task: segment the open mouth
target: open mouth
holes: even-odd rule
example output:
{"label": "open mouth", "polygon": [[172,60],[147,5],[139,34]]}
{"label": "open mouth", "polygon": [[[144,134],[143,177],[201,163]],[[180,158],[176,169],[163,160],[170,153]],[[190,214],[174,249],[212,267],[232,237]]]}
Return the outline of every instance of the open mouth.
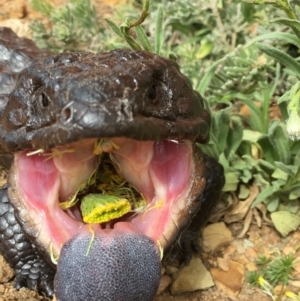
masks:
{"label": "open mouth", "polygon": [[159,248],[166,248],[181,228],[192,205],[191,196],[194,184],[194,175],[197,168],[194,163],[192,142],[186,140],[182,141],[167,140],[159,141],[140,141],[129,138],[120,137],[108,139],[87,139],[54,148],[50,150],[37,150],[23,151],[16,154],[14,165],[9,179],[11,188],[10,196],[12,200],[26,231],[39,242],[46,253],[51,253],[55,256],[59,255],[61,247],[69,240],[81,231],[104,231],[108,234],[118,227],[140,233],[152,239]]}

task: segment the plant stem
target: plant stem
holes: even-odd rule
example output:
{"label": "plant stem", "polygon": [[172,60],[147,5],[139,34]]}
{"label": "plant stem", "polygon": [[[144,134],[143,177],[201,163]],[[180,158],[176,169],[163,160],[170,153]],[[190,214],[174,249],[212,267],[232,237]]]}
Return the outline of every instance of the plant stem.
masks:
{"label": "plant stem", "polygon": [[287,14],[290,19],[298,20],[297,19],[297,17],[289,5],[287,0],[276,0],[276,4],[273,6],[275,6],[283,10]]}
{"label": "plant stem", "polygon": [[289,5],[287,0],[257,0],[249,1],[245,0],[246,2],[256,4],[270,4],[284,11],[290,19],[297,20],[297,16],[296,15]]}

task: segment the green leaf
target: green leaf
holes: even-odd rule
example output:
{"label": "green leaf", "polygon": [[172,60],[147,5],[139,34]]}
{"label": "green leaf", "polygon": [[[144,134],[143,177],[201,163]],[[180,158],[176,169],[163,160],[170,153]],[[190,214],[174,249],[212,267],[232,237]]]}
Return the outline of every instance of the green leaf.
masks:
{"label": "green leaf", "polygon": [[296,174],[298,171],[298,166],[291,165],[287,165],[282,162],[274,162],[275,166],[276,166],[287,174],[291,177],[294,178]]}
{"label": "green leaf", "polygon": [[219,162],[224,168],[225,172],[229,170],[230,168],[229,163],[227,159],[224,154],[225,153],[221,153],[219,157]]}
{"label": "green leaf", "polygon": [[254,174],[253,176],[256,182],[257,183],[259,183],[257,184],[264,187],[268,187],[269,183],[262,174]]}
{"label": "green leaf", "polygon": [[249,107],[250,113],[250,117],[248,120],[249,124],[250,122],[251,128],[252,130],[264,133],[263,127],[264,129],[263,122],[263,118],[261,109],[254,103],[252,99],[248,99],[250,98],[244,96],[241,100],[244,103]]}
{"label": "green leaf", "polygon": [[241,11],[244,17],[245,21],[249,22],[253,22],[252,21],[254,17],[254,15],[256,11],[254,7],[255,6],[249,3],[241,2]]}
{"label": "green leaf", "polygon": [[163,42],[163,14],[164,16],[162,5],[159,5],[157,11],[156,23],[155,32],[155,53],[159,55],[160,54]]}
{"label": "green leaf", "polygon": [[144,50],[149,52],[153,52],[151,45],[147,36],[142,26],[139,25],[135,27],[136,32],[138,40],[139,40]]}
{"label": "green leaf", "polygon": [[292,29],[298,38],[299,40],[300,38],[300,22],[298,20],[294,20],[286,18],[280,18],[270,21],[273,23],[280,23],[289,27]]}
{"label": "green leaf", "polygon": [[117,49],[115,48],[126,49],[131,49],[131,48],[128,44],[118,43],[116,42],[112,44],[112,48],[110,49]]}
{"label": "green leaf", "polygon": [[275,166],[269,162],[265,160],[261,159],[258,160],[259,164],[260,165],[265,168],[271,171],[274,171],[275,170]]}
{"label": "green leaf", "polygon": [[240,176],[241,181],[246,184],[250,182],[249,181],[252,179],[253,175],[252,172],[248,169],[244,169],[242,172],[242,176]]}
{"label": "green leaf", "polygon": [[229,150],[228,157],[229,161],[233,157],[240,145],[242,141],[243,137],[243,131],[244,127],[240,119],[241,118],[233,117],[231,119],[231,125],[230,129],[228,133],[228,137],[227,142]]}
{"label": "green leaf", "polygon": [[289,193],[289,200],[296,200],[300,198],[300,182],[299,184],[291,189]]}
{"label": "green leaf", "polygon": [[[298,211],[300,207],[300,203],[299,199],[294,199],[296,200],[290,200],[286,202],[281,202],[279,206],[278,211],[287,211],[291,213],[297,214]],[[299,192],[300,190],[300,186],[297,188]]]}
{"label": "green leaf", "polygon": [[250,130],[248,129],[244,129],[243,132],[243,139],[241,140],[246,141],[248,141],[252,143],[256,143],[263,135],[261,132],[257,131]]}
{"label": "green leaf", "polygon": [[260,43],[256,43],[257,47],[263,52],[275,59],[282,64],[291,70],[296,74],[294,75],[299,75],[300,73],[300,65],[294,58],[280,50],[272,46]]}
{"label": "green leaf", "polygon": [[132,49],[137,50],[142,50],[142,48],[137,42],[129,33],[129,28],[131,28],[131,25],[128,19],[125,22],[120,25],[120,27],[119,27],[124,40],[129,44]]}
{"label": "green leaf", "polygon": [[123,39],[124,39],[124,37],[118,25],[114,23],[114,22],[110,20],[105,18],[104,20],[108,23],[109,27],[120,37]]}
{"label": "green leaf", "polygon": [[245,161],[246,163],[247,161],[247,167],[244,167],[249,169],[253,168],[257,169],[259,171],[261,170],[259,166],[258,161],[256,159],[255,160],[251,154],[251,156],[249,155],[243,155],[242,157]]}
{"label": "green leaf", "polygon": [[207,56],[211,53],[214,46],[212,42],[208,41],[202,41],[200,46],[196,54],[196,59],[202,59]]}
{"label": "green leaf", "polygon": [[226,173],[225,174],[225,184],[222,190],[222,191],[226,192],[227,191],[236,191],[238,186],[239,180],[239,172],[228,172]]}
{"label": "green leaf", "polygon": [[249,187],[243,184],[242,183],[239,187],[239,191],[238,198],[241,199],[245,199],[249,196],[250,192],[249,188],[247,188]]}
{"label": "green leaf", "polygon": [[278,168],[276,168],[274,172],[273,172],[271,176],[276,179],[281,179],[285,181],[288,179],[288,174],[280,169]]}
{"label": "green leaf", "polygon": [[265,161],[270,162],[268,163],[274,164],[274,161],[278,161],[278,157],[276,152],[269,139],[267,135],[264,135],[258,142],[261,147],[261,148],[263,151]]}
{"label": "green leaf", "polygon": [[267,206],[267,209],[269,212],[273,212],[277,210],[279,205],[279,199],[280,198],[276,197],[270,201]]}
{"label": "green leaf", "polygon": [[226,110],[221,110],[214,113],[213,117],[212,128],[212,132],[216,138],[217,146],[219,153],[225,152],[224,151],[227,144],[227,139],[229,130],[230,118],[229,114]]}
{"label": "green leaf", "polygon": [[270,39],[277,39],[294,45],[300,48],[300,42],[298,38],[293,34],[282,32],[271,32],[273,33],[269,33],[257,36],[257,37],[252,40],[251,41],[251,42],[247,44],[247,48],[248,47],[259,41],[264,41]]}
{"label": "green leaf", "polygon": [[289,90],[286,92],[280,97],[279,98],[277,101],[277,103],[278,105],[282,103],[282,102],[286,102],[290,99],[290,95],[291,91]]}
{"label": "green leaf", "polygon": [[283,123],[278,121],[279,120],[273,120],[269,128],[268,132],[268,136],[269,140],[273,147],[275,149],[278,156],[278,160],[276,161],[280,161],[283,163],[288,164],[291,156],[289,148],[289,140],[286,134],[286,132],[285,127]]}
{"label": "green leaf", "polygon": [[276,229],[280,232],[282,236],[286,236],[291,232],[297,229],[300,225],[300,217],[287,211],[277,211],[279,212],[274,212],[271,214],[271,218],[273,222]]}
{"label": "green leaf", "polygon": [[[296,153],[300,154],[300,141],[294,141],[292,144],[291,148],[290,149],[291,152],[295,154],[298,154]],[[298,157],[299,161],[299,166],[300,164],[300,156]]]}
{"label": "green leaf", "polygon": [[206,91],[212,80],[219,65],[226,57],[214,63],[211,67],[207,69],[196,90],[204,97]]}
{"label": "green leaf", "polygon": [[259,193],[256,199],[253,203],[251,207],[253,208],[258,204],[264,201],[269,197],[273,195],[275,192],[279,190],[279,187],[274,186],[270,186],[266,188]]}
{"label": "green leaf", "polygon": [[214,158],[214,159],[218,160],[219,156],[220,155],[218,150],[216,146],[217,145],[214,141],[212,135],[210,139],[211,140],[210,143],[206,144],[197,144],[198,146],[203,152],[204,153]]}

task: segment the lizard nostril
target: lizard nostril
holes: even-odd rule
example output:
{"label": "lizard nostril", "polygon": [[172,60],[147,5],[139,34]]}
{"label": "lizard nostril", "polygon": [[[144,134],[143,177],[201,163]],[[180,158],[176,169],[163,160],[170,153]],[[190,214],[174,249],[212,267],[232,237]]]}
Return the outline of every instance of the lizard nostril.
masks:
{"label": "lizard nostril", "polygon": [[64,118],[65,120],[66,118],[66,120],[70,118],[71,116],[71,112],[70,108],[65,108],[67,109],[63,110],[63,113],[62,111]]}
{"label": "lizard nostril", "polygon": [[73,111],[72,107],[68,106],[67,106],[63,108],[61,112],[61,118],[63,122],[68,122],[72,119],[73,115]]}

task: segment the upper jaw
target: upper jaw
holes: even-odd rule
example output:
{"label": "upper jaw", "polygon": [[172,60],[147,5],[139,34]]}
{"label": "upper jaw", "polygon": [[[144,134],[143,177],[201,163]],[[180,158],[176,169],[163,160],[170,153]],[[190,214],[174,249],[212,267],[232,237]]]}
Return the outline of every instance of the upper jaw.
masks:
{"label": "upper jaw", "polygon": [[[147,200],[147,206],[121,223],[114,222],[112,227],[120,227],[124,222],[129,224],[138,232],[149,237],[156,243],[158,248],[166,248],[180,231],[185,227],[191,217],[198,209],[200,204],[197,200],[205,185],[203,163],[196,146],[189,141],[139,141],[127,138],[112,138],[113,143],[119,147],[110,151],[114,161],[119,167],[123,177],[141,192]],[[93,152],[95,139],[87,139],[64,147],[78,149],[74,152],[66,152],[61,155],[56,153],[46,157],[41,154],[27,156],[28,151],[17,153],[9,175],[9,197],[16,210],[17,216],[25,231],[44,253],[50,256],[51,253],[58,255],[63,244],[85,228],[86,226],[83,222],[68,215],[59,207],[59,201],[71,195],[77,187],[87,179],[95,168],[96,161]],[[105,230],[103,225],[93,225],[94,231],[113,231],[113,229]],[[79,173],[79,177],[69,176],[73,173]]]}
{"label": "upper jaw", "polygon": [[[174,139],[183,140],[187,139],[202,143],[207,141],[209,133],[210,119],[209,113],[205,110],[203,100],[199,94],[193,89],[188,79],[180,72],[176,63],[149,53],[125,50],[117,50],[106,54],[93,54],[89,53],[73,54],[63,54],[36,61],[21,73],[17,82],[1,115],[0,130],[0,152],[14,152],[23,150],[40,148],[47,149],[88,138],[107,137],[126,137],[138,140],[157,140]],[[155,99],[149,98],[149,89],[155,87]]]}

